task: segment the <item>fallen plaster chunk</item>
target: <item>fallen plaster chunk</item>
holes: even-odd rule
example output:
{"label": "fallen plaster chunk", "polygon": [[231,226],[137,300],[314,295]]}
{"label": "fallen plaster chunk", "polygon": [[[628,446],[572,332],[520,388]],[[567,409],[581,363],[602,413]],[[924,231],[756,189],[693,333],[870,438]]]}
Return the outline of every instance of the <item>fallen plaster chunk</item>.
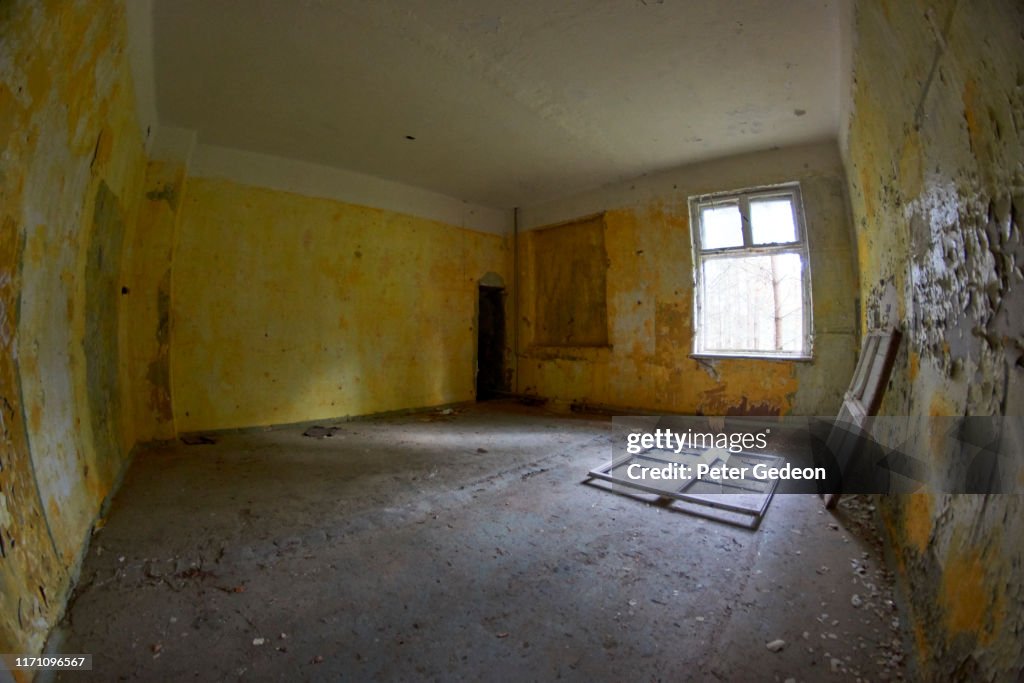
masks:
{"label": "fallen plaster chunk", "polygon": [[339,427],[326,427],[317,425],[309,428],[303,432],[303,436],[320,439],[333,437],[335,433],[339,431]]}

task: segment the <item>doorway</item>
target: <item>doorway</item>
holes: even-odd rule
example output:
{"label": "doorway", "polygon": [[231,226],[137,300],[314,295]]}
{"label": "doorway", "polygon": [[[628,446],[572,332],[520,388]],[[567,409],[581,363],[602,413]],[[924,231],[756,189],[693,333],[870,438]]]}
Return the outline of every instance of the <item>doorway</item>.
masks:
{"label": "doorway", "polygon": [[479,285],[477,366],[476,383],[476,396],[478,401],[496,398],[504,389],[504,350],[505,342],[504,287]]}

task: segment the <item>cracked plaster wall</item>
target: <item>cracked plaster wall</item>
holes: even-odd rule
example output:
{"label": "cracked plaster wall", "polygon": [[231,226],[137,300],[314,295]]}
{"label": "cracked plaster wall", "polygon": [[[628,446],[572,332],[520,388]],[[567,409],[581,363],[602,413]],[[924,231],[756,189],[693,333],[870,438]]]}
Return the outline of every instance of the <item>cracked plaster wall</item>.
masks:
{"label": "cracked plaster wall", "polygon": [[133,85],[125,54],[126,30],[124,4],[107,0],[81,0],[74,2],[6,2],[0,5],[0,138],[3,142],[0,169],[0,377],[0,646],[4,652],[37,652],[62,610],[94,521],[127,463],[132,445],[149,434],[137,428],[130,409],[135,384],[124,375],[122,347],[126,329],[134,327],[121,293],[126,244],[134,241],[145,170],[144,134],[136,121]]}
{"label": "cracked plaster wall", "polygon": [[[1011,0],[904,2],[856,2],[853,101],[846,158],[859,261],[864,329],[895,323],[906,333],[881,413],[908,418],[888,438],[917,445],[915,455],[935,466],[931,490],[941,490],[962,467],[962,454],[943,450],[923,432],[926,416],[995,415],[1017,416],[1004,422],[1003,440],[1019,457],[1024,373],[1024,249],[1021,232],[1024,211],[1024,6]],[[925,680],[1015,680],[1024,666],[1024,505],[1019,495],[949,495],[920,492],[884,500],[884,517],[911,612],[910,632],[916,646],[920,677]],[[1024,476],[1019,460],[999,472],[1005,487],[1020,489]]]}

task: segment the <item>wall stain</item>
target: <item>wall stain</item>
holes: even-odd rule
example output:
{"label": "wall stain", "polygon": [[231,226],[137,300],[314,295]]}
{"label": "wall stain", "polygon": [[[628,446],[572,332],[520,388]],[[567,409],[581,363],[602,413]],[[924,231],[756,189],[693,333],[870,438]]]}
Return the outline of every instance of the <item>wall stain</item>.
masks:
{"label": "wall stain", "polygon": [[[847,172],[859,253],[866,328],[892,324],[903,328],[908,349],[899,359],[881,411],[886,415],[1020,415],[1024,369],[1018,364],[1024,344],[1024,298],[1020,217],[1024,139],[1024,89],[1020,75],[1024,72],[1024,7],[1010,0],[986,3],[957,3],[918,129],[913,127],[920,90],[907,84],[925,83],[937,40],[926,15],[949,16],[950,3],[888,3],[856,2],[855,97],[849,131]],[[934,495],[884,497],[879,503],[909,609],[918,668],[923,680],[1012,680],[1024,668],[1023,615],[1004,606],[1021,604],[1024,548],[1010,539],[1024,538],[1024,509],[1017,496]],[[917,456],[935,465],[940,490],[965,470],[964,454],[908,422],[879,436],[896,444],[914,444]],[[1019,480],[1024,466],[1004,474],[1009,481]],[[978,38],[977,27],[985,27],[984,41]],[[899,33],[898,43],[886,37]]]}
{"label": "wall stain", "polygon": [[169,182],[156,189],[146,192],[146,198],[152,201],[162,201],[166,202],[171,211],[176,211],[178,206],[178,189],[176,185]]}
{"label": "wall stain", "polygon": [[109,463],[120,456],[120,422],[121,416],[119,378],[119,304],[121,261],[125,227],[118,198],[104,181],[100,181],[95,200],[91,242],[89,246],[86,273],[86,327],[84,336],[88,401],[97,456],[111,479],[119,468]]}

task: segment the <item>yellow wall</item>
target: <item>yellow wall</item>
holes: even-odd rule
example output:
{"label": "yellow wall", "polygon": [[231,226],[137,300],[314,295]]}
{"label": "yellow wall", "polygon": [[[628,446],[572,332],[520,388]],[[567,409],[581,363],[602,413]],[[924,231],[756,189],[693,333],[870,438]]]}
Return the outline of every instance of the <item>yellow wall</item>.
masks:
{"label": "yellow wall", "polygon": [[[456,402],[473,398],[477,282],[491,270],[511,284],[512,252],[503,238],[401,214],[207,178],[187,178],[183,164],[146,160],[126,57],[124,3],[120,0],[8,0],[0,4],[0,470],[0,651],[36,652],[62,609],[90,528],[137,442],[175,436],[178,432],[320,419]],[[859,286],[847,229],[843,170],[813,162],[818,153],[781,151],[701,165],[673,177],[659,177],[522,212],[527,229],[604,211],[610,346],[602,349],[545,349],[532,344],[529,303],[534,297],[528,229],[520,245],[519,388],[563,401],[685,412],[833,413],[852,371],[855,342],[853,293]],[[863,305],[862,327],[896,322],[907,332],[883,411],[895,415],[1021,413],[1021,248],[1024,48],[1017,30],[1024,20],[1015,1],[959,2],[930,92],[922,93],[935,53],[934,26],[943,26],[954,2],[857,2],[856,89],[846,159]],[[810,235],[816,345],[813,363],[725,360],[705,364],[689,359],[692,297],[687,195],[800,179]],[[926,678],[1005,678],[1024,666],[1021,566],[1024,507],[1018,497],[932,496],[895,500],[883,507],[913,610],[912,623]]]}
{"label": "yellow wall", "polygon": [[[523,232],[519,249],[521,267],[519,390],[564,402],[692,414],[787,414],[826,415],[836,413],[855,361],[855,304],[856,280],[841,167],[834,143],[792,152],[766,153],[690,168],[676,174],[648,181],[647,187],[635,184],[524,212],[531,226],[542,227],[550,216],[604,212],[609,340],[608,347],[554,347],[535,344],[534,329],[537,316],[536,230]],[[693,269],[687,198],[692,195],[795,180],[801,181],[811,257],[815,357],[809,362],[742,359],[696,360],[691,357],[693,330]],[[572,268],[573,247],[563,247],[565,268]]]}
{"label": "yellow wall", "polygon": [[502,273],[506,259],[504,238],[387,211],[214,179],[189,179],[174,259],[172,304],[174,327],[170,354],[175,421],[181,431],[286,423],[436,405],[474,398],[477,284],[488,271]]}
{"label": "yellow wall", "polygon": [[37,652],[62,610],[92,526],[139,442],[175,437],[179,431],[297,421],[450,403],[474,398],[477,283],[489,271],[501,272],[506,261],[505,238],[391,212],[215,180],[189,178],[183,161],[147,161],[127,58],[125,6],[121,0],[27,1],[0,2],[0,225],[0,626],[0,652]]}
{"label": "yellow wall", "polygon": [[0,194],[0,409],[0,534],[5,555],[0,562],[0,651],[36,652],[61,609],[93,520],[128,459],[134,428],[122,409],[119,347],[124,314],[119,295],[123,246],[134,230],[145,167],[142,136],[136,123],[133,88],[126,58],[124,5],[108,0],[84,0],[78,3],[17,1],[0,3]]}
{"label": "yellow wall", "polygon": [[122,298],[125,311],[122,339],[123,402],[131,427],[130,443],[174,438],[176,434],[172,409],[169,359],[172,330],[171,303],[172,253],[186,187],[186,169],[183,163],[154,160],[147,165],[137,224],[125,246],[124,282],[127,289]]}
{"label": "yellow wall", "polygon": [[[1021,286],[1024,144],[1024,39],[1024,8],[1013,0],[956,3],[946,1],[856,3],[855,91],[846,157],[861,274],[865,326],[896,324],[904,330],[904,341],[881,412],[899,416],[958,415],[1012,415],[1020,422],[1024,397],[1024,290]],[[1020,608],[1024,594],[1024,506],[1019,495],[950,495],[925,493],[883,499],[883,509],[903,581],[923,680],[1015,680],[1024,666],[1024,612]],[[895,443],[911,443],[916,457],[937,465],[933,490],[949,490],[943,478],[962,472],[967,452],[942,452],[908,420],[905,432],[888,435]],[[948,27],[936,65],[937,29]],[[936,77],[927,84],[934,64]]]}

